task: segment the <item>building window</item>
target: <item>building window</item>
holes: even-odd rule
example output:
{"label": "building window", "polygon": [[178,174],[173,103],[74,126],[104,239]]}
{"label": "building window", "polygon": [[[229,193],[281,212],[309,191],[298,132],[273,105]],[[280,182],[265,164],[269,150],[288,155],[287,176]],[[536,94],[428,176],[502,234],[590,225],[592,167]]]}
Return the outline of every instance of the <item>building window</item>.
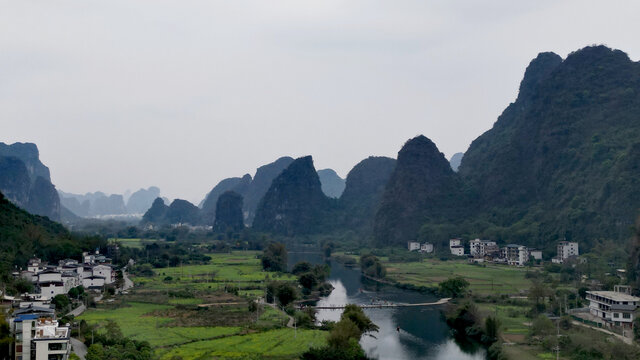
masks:
{"label": "building window", "polygon": [[48,346],[49,350],[53,351],[60,350],[66,350],[67,346],[67,344],[65,343],[49,343]]}
{"label": "building window", "polygon": [[632,318],[631,317],[631,314],[629,313],[623,313],[623,318],[628,319]]}
{"label": "building window", "polygon": [[619,317],[619,313],[614,313],[614,317],[617,318]]}

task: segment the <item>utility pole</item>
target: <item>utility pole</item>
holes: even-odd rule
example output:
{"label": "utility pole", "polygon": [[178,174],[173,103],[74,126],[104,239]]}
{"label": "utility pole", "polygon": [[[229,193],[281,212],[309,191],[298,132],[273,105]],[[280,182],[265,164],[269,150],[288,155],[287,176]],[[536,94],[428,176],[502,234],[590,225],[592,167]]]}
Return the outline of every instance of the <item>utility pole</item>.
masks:
{"label": "utility pole", "polygon": [[557,338],[556,355],[556,360],[559,360],[559,350],[560,352],[559,340],[560,336],[559,331],[559,325],[560,319],[558,319],[557,322]]}

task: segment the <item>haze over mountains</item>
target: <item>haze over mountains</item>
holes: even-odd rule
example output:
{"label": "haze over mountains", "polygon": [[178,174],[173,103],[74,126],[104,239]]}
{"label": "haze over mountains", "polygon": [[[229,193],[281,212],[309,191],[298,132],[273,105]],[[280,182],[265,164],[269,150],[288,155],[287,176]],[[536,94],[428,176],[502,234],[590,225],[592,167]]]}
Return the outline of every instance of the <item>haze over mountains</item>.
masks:
{"label": "haze over mountains", "polygon": [[[398,154],[398,160],[381,157],[370,157],[357,164],[343,181],[332,169],[315,170],[311,156],[298,158],[284,157],[258,168],[255,174],[225,179],[212,188],[200,208],[184,200],[176,199],[169,205],[157,197],[160,191],[154,187],[134,193],[125,205],[123,196],[97,193],[80,196],[63,193],[63,204],[82,214],[96,214],[102,211],[121,212],[138,211],[149,206],[142,223],[162,225],[181,223],[237,228],[240,207],[244,224],[260,231],[286,236],[325,234],[348,231],[374,241],[377,246],[400,245],[412,239],[444,244],[450,236],[485,237],[501,242],[516,242],[545,249],[559,239],[575,239],[586,245],[598,238],[626,239],[640,206],[640,79],[640,65],[620,51],[594,45],[574,52],[564,60],[554,53],[541,53],[527,67],[516,101],[507,107],[492,128],[474,141],[463,156],[456,153],[449,162],[430,139],[421,135],[407,141]],[[24,208],[44,212],[44,206],[39,208],[30,199],[43,199],[50,214],[55,217],[55,197],[32,195],[54,187],[47,181],[48,171],[37,159],[37,149],[33,145],[28,156],[18,157],[1,153],[0,189],[14,202]],[[225,209],[220,217],[216,217],[218,209]]]}

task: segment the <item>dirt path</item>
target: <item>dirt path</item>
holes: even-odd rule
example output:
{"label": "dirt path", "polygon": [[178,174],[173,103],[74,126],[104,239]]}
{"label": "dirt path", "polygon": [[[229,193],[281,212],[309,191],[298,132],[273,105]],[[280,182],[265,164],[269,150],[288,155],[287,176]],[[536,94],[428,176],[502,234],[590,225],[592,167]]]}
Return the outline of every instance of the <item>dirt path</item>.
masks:
{"label": "dirt path", "polygon": [[632,339],[615,333],[605,329],[596,327],[593,327],[574,320],[572,324],[588,328],[605,333],[609,335],[613,336],[626,343],[626,344],[633,345],[633,341]]}

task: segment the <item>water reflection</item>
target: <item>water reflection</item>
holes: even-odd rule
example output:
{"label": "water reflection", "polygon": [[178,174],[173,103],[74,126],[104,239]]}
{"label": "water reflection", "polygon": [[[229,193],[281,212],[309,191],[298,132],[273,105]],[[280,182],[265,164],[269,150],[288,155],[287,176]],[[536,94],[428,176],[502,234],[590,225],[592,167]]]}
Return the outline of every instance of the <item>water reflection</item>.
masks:
{"label": "water reflection", "polygon": [[[399,308],[365,309],[365,312],[379,328],[378,332],[362,338],[361,343],[367,355],[374,358],[406,360],[423,359],[436,360],[445,359],[478,360],[486,359],[484,349],[474,346],[461,348],[449,335],[449,330],[438,307]],[[330,295],[319,300],[317,306],[343,305],[351,303],[360,304],[385,303],[414,303],[435,301],[435,297],[380,284],[362,279],[358,270],[347,268],[332,260],[330,281],[334,288]],[[298,261],[317,263],[322,262],[322,256],[306,253],[302,254],[289,252],[290,267]],[[326,320],[339,321],[342,310],[322,310],[317,311],[318,321]]]}

